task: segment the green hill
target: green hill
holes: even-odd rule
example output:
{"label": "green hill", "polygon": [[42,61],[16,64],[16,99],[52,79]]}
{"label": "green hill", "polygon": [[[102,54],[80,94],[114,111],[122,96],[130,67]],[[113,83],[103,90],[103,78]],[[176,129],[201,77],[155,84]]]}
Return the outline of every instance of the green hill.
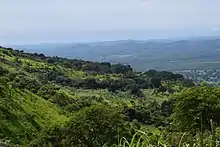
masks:
{"label": "green hill", "polygon": [[[13,146],[84,146],[115,146],[119,143],[120,138],[124,137],[131,141],[133,134],[138,130],[150,133],[147,135],[153,139],[149,140],[154,144],[159,140],[158,136],[154,133],[166,131],[169,135],[165,138],[169,138],[173,141],[166,142],[171,145],[177,143],[173,140],[176,136],[175,133],[177,130],[171,129],[170,123],[174,121],[178,123],[182,121],[175,112],[180,110],[174,108],[174,104],[178,104],[179,93],[191,86],[195,86],[193,82],[183,77],[182,75],[164,71],[159,72],[154,70],[138,73],[133,70],[129,65],[102,63],[56,57],[49,57],[42,54],[32,53],[27,53],[9,48],[1,48],[0,49],[0,117],[0,144],[7,144]],[[4,142],[10,139],[10,143]],[[180,134],[183,130],[178,130]]]}

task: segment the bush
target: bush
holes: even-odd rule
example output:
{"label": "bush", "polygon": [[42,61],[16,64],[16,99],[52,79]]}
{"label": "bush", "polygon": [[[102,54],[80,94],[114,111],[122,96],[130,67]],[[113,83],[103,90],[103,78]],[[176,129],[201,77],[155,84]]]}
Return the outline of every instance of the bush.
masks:
{"label": "bush", "polygon": [[64,107],[68,105],[69,104],[70,104],[74,102],[74,99],[68,96],[68,95],[63,92],[56,92],[54,96],[52,97],[51,102],[57,104],[61,107]]}
{"label": "bush", "polygon": [[51,127],[42,133],[39,137],[39,139],[35,140],[31,145],[34,146],[48,144],[55,147],[64,146],[92,147],[101,146],[105,144],[109,145],[116,144],[118,139],[118,132],[123,133],[123,118],[121,114],[115,108],[115,111],[102,105],[95,105],[81,110],[72,116],[68,122],[62,127],[57,126]]}
{"label": "bush", "polygon": [[118,131],[123,128],[122,126],[123,120],[122,116],[120,114],[117,110],[113,111],[105,106],[100,105],[96,105],[84,109],[84,110],[79,111],[76,115],[73,116],[71,120],[67,125],[67,130],[69,130],[68,134],[67,135],[68,140],[70,140],[69,144],[73,145],[86,146],[101,146],[105,144],[105,143],[114,142],[116,143],[117,139]]}
{"label": "bush", "polygon": [[195,82],[194,84],[193,80],[189,79],[185,79],[181,82],[184,87],[191,87],[195,86]]}
{"label": "bush", "polygon": [[150,84],[152,88],[158,88],[162,85],[161,82],[161,78],[151,78],[150,80]]}
{"label": "bush", "polygon": [[132,85],[128,85],[127,88],[130,89],[132,95],[133,94],[135,96],[140,97],[144,97],[144,94],[143,93],[137,85],[131,84]]}
{"label": "bush", "polygon": [[15,78],[15,81],[18,88],[23,89],[27,89],[33,92],[33,93],[37,93],[37,92],[40,88],[42,85],[42,84],[39,80],[35,78],[29,77],[28,76],[24,74],[21,74]]}
{"label": "bush", "polygon": [[57,86],[52,84],[46,84],[48,85],[41,86],[41,87],[38,91],[38,95],[39,95],[46,99],[47,100],[52,97],[57,93],[58,90],[59,92],[60,87]]}
{"label": "bush", "polygon": [[90,107],[91,105],[95,105],[104,101],[102,100],[104,99],[93,96],[82,96],[76,99],[74,99],[74,102],[70,104],[69,104],[64,108],[70,112],[74,112],[78,111],[87,107]]}
{"label": "bush", "polygon": [[130,72],[128,71],[133,71],[133,70],[130,65],[114,64],[116,65],[112,65],[111,70],[113,73],[118,73],[116,74],[120,73],[124,74]]}
{"label": "bush", "polygon": [[197,88],[188,89],[183,92],[176,97],[176,102],[173,115],[172,114],[173,121],[176,127],[180,130],[187,131],[189,130],[194,131],[201,128],[201,124],[204,130],[210,130],[210,120],[213,120],[213,122],[219,125],[220,123],[220,98],[219,100],[220,95],[220,91],[218,88],[202,87],[195,87]]}
{"label": "bush", "polygon": [[8,70],[3,68],[3,67],[0,66],[0,76],[4,75],[8,73]]}

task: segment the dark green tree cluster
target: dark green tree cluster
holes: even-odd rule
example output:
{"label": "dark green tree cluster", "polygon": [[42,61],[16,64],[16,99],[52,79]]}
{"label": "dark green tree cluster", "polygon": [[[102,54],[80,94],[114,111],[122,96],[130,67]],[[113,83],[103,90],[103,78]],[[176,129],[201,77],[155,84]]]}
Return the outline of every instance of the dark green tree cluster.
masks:
{"label": "dark green tree cluster", "polygon": [[154,70],[150,70],[148,71],[143,73],[144,75],[150,78],[162,78],[160,79],[167,81],[165,80],[175,81],[179,81],[177,80],[182,81],[184,78],[184,76],[180,74],[175,74],[171,72],[165,71],[158,71]]}

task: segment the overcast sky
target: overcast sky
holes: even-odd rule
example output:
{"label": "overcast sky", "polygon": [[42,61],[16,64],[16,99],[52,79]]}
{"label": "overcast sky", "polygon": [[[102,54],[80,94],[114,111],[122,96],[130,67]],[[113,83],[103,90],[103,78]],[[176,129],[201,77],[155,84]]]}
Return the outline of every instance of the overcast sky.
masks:
{"label": "overcast sky", "polygon": [[189,36],[210,35],[219,35],[220,33],[219,26],[220,28],[220,0],[0,0],[0,44],[22,44],[26,43],[59,42],[95,41],[102,40],[133,39],[163,38]]}

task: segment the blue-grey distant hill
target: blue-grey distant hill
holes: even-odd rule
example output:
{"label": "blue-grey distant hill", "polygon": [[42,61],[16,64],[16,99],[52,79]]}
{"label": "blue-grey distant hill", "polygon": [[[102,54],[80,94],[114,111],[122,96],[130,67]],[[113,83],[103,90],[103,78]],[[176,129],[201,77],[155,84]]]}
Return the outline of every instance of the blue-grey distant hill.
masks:
{"label": "blue-grey distant hill", "polygon": [[74,43],[52,44],[46,44],[28,45],[16,46],[17,48],[22,49],[26,51],[33,52],[39,52],[43,53],[47,55],[56,56],[60,56],[69,58],[73,58],[96,61],[106,61],[114,63],[118,63],[129,64],[136,70],[141,71],[149,69],[166,70],[176,70],[189,69],[220,68],[220,37],[210,37],[206,38],[197,38],[185,40],[155,40],[143,41],[131,40],[113,41],[109,41],[90,43]]}

